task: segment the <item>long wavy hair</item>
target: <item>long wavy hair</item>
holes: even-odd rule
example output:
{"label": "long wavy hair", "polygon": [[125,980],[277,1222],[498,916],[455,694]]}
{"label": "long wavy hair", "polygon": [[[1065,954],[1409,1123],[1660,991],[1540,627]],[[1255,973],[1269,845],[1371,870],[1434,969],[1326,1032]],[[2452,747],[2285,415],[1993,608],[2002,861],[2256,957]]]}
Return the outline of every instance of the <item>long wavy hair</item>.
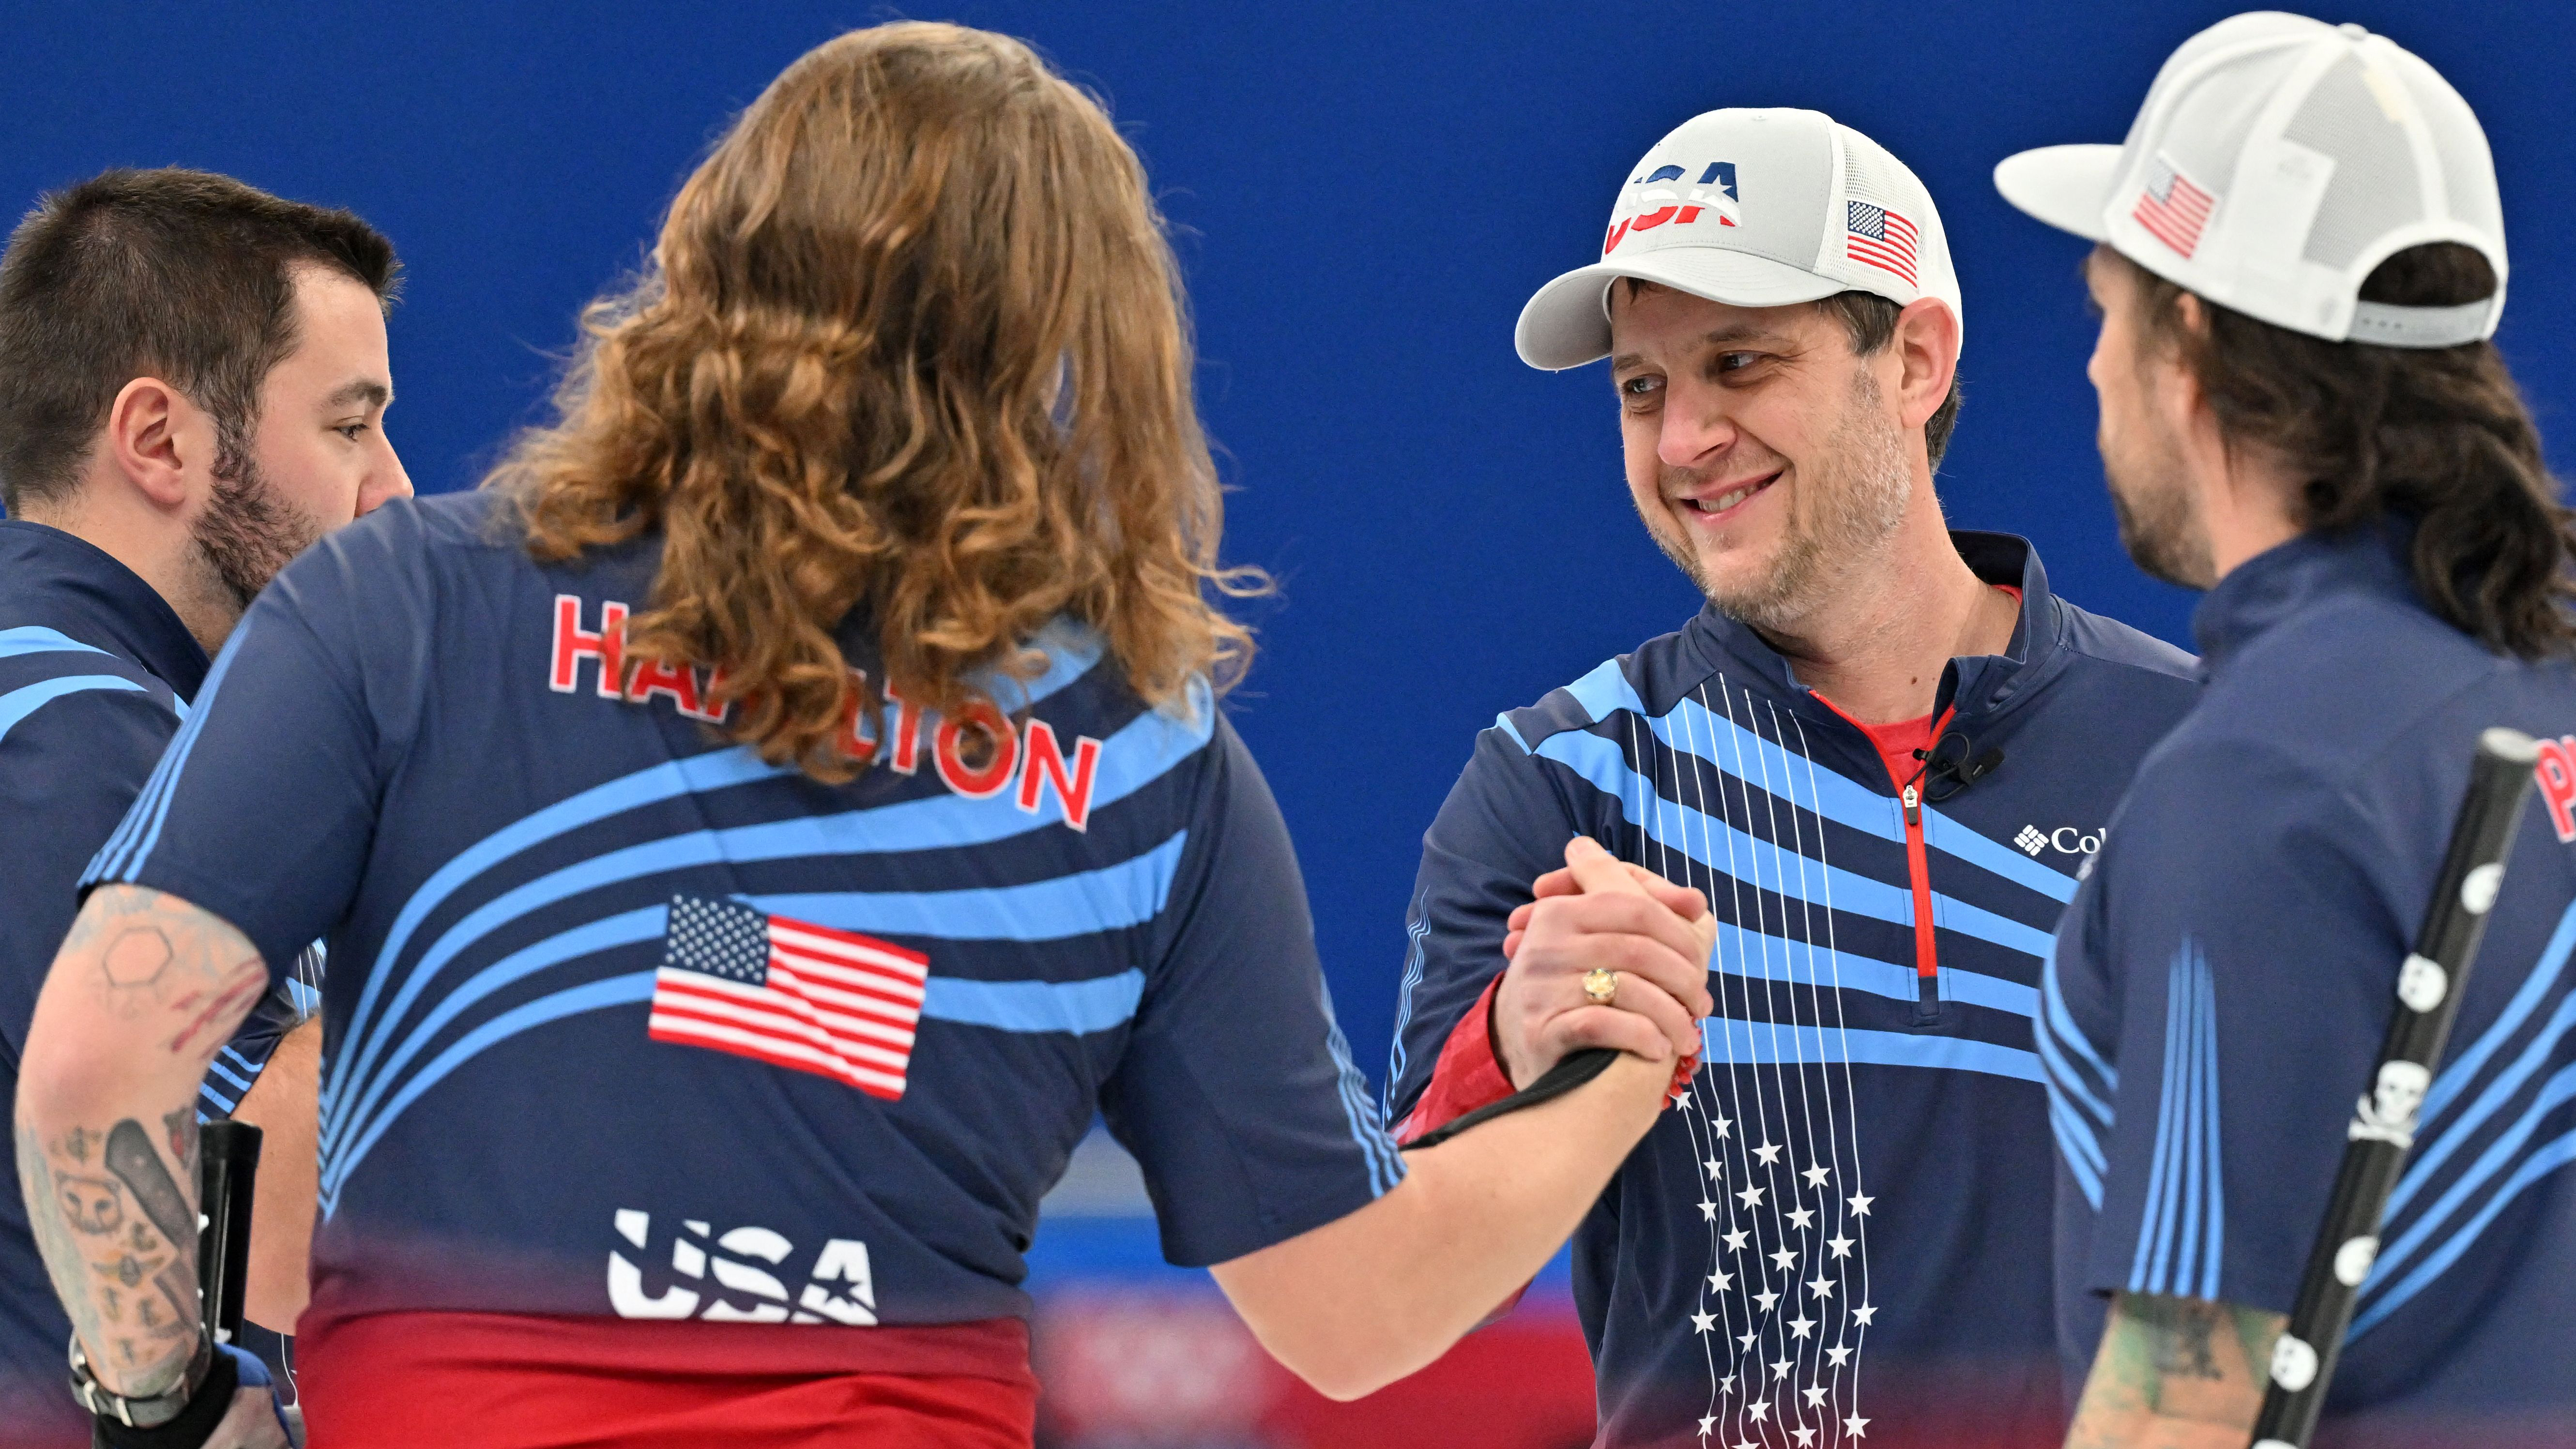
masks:
{"label": "long wavy hair", "polygon": [[[2536,659],[2576,654],[2576,521],[2545,461],[2536,425],[2500,350],[2490,340],[2424,350],[2315,339],[2213,304],[2203,306],[2208,325],[2196,331],[2181,320],[2181,287],[2103,249],[2138,281],[2145,307],[2145,342],[2177,354],[2196,377],[2228,442],[2265,449],[2292,469],[2300,484],[2293,519],[2303,529],[2342,532],[2393,514],[2416,522],[2411,563],[2416,585],[2435,613],[2496,652]],[[2484,256],[2458,243],[2438,242],[2398,250],[2364,278],[2360,298],[2399,305],[2452,306],[2491,298],[2499,280]]]}
{"label": "long wavy hair", "polygon": [[[1258,570],[1220,568],[1221,493],[1195,410],[1183,290],[1140,164],[1097,103],[1014,39],[945,24],[897,23],[844,34],[799,58],[745,111],[676,195],[648,266],[630,288],[591,304],[554,424],[525,433],[484,484],[512,495],[533,556],[553,562],[659,530],[664,548],[649,606],[627,624],[626,660],[716,665],[731,738],[830,782],[861,768],[832,745],[856,709],[873,718],[883,687],[928,710],[962,707],[985,668],[1025,678],[1044,665],[1023,643],[1058,616],[1090,625],[1145,701],[1184,712],[1194,676],[1228,688],[1250,660],[1251,636],[1210,601],[1266,589]],[[834,634],[853,615],[876,637],[879,674],[855,680]]]}

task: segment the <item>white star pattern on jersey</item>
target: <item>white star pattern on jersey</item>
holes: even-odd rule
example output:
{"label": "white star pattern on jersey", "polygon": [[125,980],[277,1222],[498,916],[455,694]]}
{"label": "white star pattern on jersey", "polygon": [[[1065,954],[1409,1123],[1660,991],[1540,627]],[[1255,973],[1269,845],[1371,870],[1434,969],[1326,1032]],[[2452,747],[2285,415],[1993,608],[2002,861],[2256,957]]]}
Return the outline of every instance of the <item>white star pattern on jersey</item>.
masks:
{"label": "white star pattern on jersey", "polygon": [[[1857,1353],[1869,1322],[1866,1219],[1873,1201],[1862,1185],[1851,1065],[1842,1041],[1839,959],[1834,953],[1831,884],[1805,876],[1827,853],[1809,806],[1818,792],[1801,725],[1720,677],[1693,692],[1697,710],[1678,709],[1656,724],[1654,741],[1629,713],[1629,754],[1639,770],[1624,812],[1644,845],[1638,863],[1703,892],[1740,931],[1722,939],[1710,983],[1718,1004],[1696,1072],[1670,1131],[1688,1132],[1702,1180],[1697,1198],[1711,1256],[1695,1308],[1684,1314],[1708,1361],[1710,1399],[1694,1427],[1701,1446],[1847,1445],[1863,1437]],[[1765,894],[1751,883],[1781,871],[1799,872],[1797,885]],[[1780,1022],[1772,1043],[1745,1040],[1746,1022]],[[1778,847],[1747,864],[1735,858],[1746,837]],[[1760,1366],[1740,1389],[1744,1365]],[[1768,1385],[1786,1386],[1775,1403]]]}

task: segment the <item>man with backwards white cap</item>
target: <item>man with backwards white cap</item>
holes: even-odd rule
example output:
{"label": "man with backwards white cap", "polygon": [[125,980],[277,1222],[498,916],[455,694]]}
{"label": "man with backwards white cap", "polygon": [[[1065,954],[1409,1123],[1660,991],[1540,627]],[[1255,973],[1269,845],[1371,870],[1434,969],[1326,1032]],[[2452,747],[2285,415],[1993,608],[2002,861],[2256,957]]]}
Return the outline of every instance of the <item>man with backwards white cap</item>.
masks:
{"label": "man with backwards white cap", "polygon": [[[2025,540],[1946,530],[1932,479],[1956,413],[1962,307],[1938,212],[1914,175],[1876,143],[1812,110],[1719,110],[1685,122],[1624,176],[1599,260],[1543,287],[1521,315],[1518,350],[1535,367],[1566,370],[1609,355],[1631,499],[1653,537],[1710,599],[1704,613],[1489,728],[1425,842],[1389,1104],[1413,1137],[1529,1084],[1570,1049],[1670,1040],[1702,1059],[1680,1100],[1629,1159],[1576,1237],[1576,1297],[1596,1363],[1603,1445],[2055,1444],[2065,1422],[2045,1249],[2053,1166],[2030,1020],[2050,931],[2136,762],[2197,694],[2187,656],[2057,598]],[[1568,834],[1592,835],[1626,861],[1708,893],[1722,927],[1712,973],[1678,980],[1652,962],[1582,977],[1515,950],[1517,928]]]}
{"label": "man with backwards white cap", "polygon": [[[2009,158],[1997,185],[2026,212],[2097,242],[2085,272],[2103,320],[2093,362],[2105,471],[2130,553],[2149,572],[2208,592],[2194,620],[2211,676],[2205,698],[2146,762],[2061,930],[2038,1021],[2061,1153],[2058,1295],[2069,1366],[2092,1365],[2070,1443],[2244,1445],[2270,1383],[2300,1407],[2322,1400],[2321,1442],[2505,1448],[2576,1441],[2570,1286],[2576,1279],[2576,855],[2576,669],[2570,669],[2570,525],[2516,386],[2492,343],[2507,275],[2500,197],[2484,135],[2464,99],[2423,61],[2384,38],[2283,14],[2249,14],[2197,34],[2162,67],[2124,146],[2057,146]],[[2501,724],[2541,737],[2538,806],[2526,812],[2465,987],[2405,957],[2436,880],[2479,731]],[[2322,1266],[2359,1294],[2342,1353],[2284,1332],[2349,1139],[2412,1145],[2380,1226],[2341,1241]],[[2394,1014],[2432,1012],[2457,988],[2459,1013],[2437,1071],[2378,1058]]]}

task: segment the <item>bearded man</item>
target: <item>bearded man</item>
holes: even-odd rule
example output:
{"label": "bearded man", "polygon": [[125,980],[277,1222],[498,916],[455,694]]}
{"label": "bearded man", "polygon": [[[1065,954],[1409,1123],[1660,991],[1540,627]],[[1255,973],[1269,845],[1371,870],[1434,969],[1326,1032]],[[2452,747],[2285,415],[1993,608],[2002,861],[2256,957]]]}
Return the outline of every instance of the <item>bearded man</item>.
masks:
{"label": "bearded man", "polygon": [[[1938,213],[1915,175],[1874,142],[1814,111],[1729,109],[1685,122],[1627,174],[1601,259],[1541,288],[1519,318],[1519,355],[1546,370],[1610,358],[1631,498],[1653,537],[1710,600],[1698,617],[1487,728],[1424,844],[1388,1103],[1408,1140],[1531,1082],[1570,1050],[1671,1040],[1701,1055],[1678,1106],[1638,1145],[1574,1239],[1575,1295],[1596,1367],[1602,1445],[2055,1444],[2066,1420],[2051,1328],[2049,1104],[2032,1027],[2052,930],[2139,759],[2197,696],[2195,663],[2179,651],[2057,598],[2025,539],[1947,530],[1932,480],[1958,411],[1962,305]],[[1580,977],[1513,947],[1532,898],[1574,890],[1553,859],[1569,834],[1591,835],[1628,863],[1709,894],[1721,935],[1704,979],[1640,954],[1631,969]]]}
{"label": "bearded man", "polygon": [[[174,170],[111,171],[48,197],[16,228],[0,266],[0,617],[0,913],[0,1095],[13,1095],[37,992],[79,905],[75,882],[133,804],[209,679],[209,661],[271,575],[325,532],[412,490],[381,425],[391,394],[385,315],[399,270],[390,243],[354,214],[286,201],[220,175]],[[268,1211],[253,1250],[252,1318],[284,1327],[294,1310],[269,1310],[263,1275],[301,1280],[300,1236],[309,1228],[315,1030],[281,1031],[310,1008],[312,956],[217,1057],[196,1102],[198,1116],[241,1115],[271,1132],[261,1200],[290,1202],[300,1180],[305,1212]],[[46,1273],[10,1169],[0,1197],[0,1446],[88,1445],[92,1423],[64,1390],[70,1326]],[[138,1259],[104,1254],[135,1273],[124,1304],[127,1349],[141,1353],[194,1308],[161,1294]],[[161,991],[155,962],[132,961],[113,987],[140,1002]],[[174,1139],[195,1130],[184,1112],[167,1124]],[[84,1216],[106,1242],[106,1211]]]}

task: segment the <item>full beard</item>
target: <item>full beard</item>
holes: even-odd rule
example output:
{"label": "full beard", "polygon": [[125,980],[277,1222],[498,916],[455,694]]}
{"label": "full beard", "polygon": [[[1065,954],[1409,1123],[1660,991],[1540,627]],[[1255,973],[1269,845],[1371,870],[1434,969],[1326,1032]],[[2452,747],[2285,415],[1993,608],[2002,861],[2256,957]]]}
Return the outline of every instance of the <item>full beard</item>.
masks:
{"label": "full beard", "polygon": [[1720,612],[1766,634],[1791,632],[1850,579],[1871,567],[1904,519],[1912,494],[1912,467],[1902,432],[1887,419],[1874,376],[1860,371],[1845,409],[1814,466],[1799,469],[1799,487],[1770,565],[1757,576],[1723,581],[1714,578],[1687,533],[1668,517],[1650,521],[1650,534]]}
{"label": "full beard", "polygon": [[2116,450],[2107,436],[2101,439],[2106,479],[2122,545],[2140,570],[2159,580],[2194,589],[2208,589],[2215,581],[2214,559],[2206,528],[2186,492],[2179,449],[2160,435],[2150,442],[2144,459],[2122,456],[2129,450]]}
{"label": "full beard", "polygon": [[281,498],[251,459],[242,455],[230,470],[215,475],[212,498],[191,533],[203,570],[240,611],[244,609],[287,563],[320,538],[321,528]]}

